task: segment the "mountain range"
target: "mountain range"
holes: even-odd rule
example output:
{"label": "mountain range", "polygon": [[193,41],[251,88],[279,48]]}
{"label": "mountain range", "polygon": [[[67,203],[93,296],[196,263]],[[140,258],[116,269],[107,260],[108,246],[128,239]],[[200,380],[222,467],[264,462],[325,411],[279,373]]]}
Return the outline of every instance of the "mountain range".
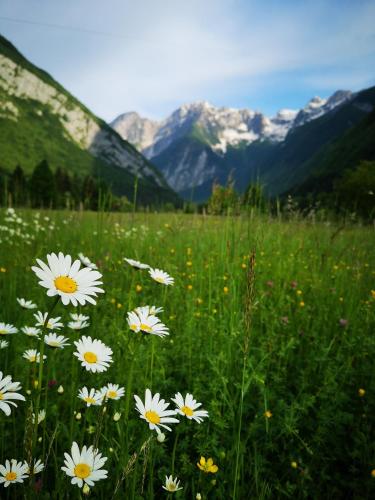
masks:
{"label": "mountain range", "polygon": [[170,186],[184,198],[204,202],[210,194],[214,181],[224,184],[231,178],[239,192],[244,192],[250,182],[261,182],[269,195],[279,195],[290,190],[298,191],[297,187],[305,182],[319,165],[320,149],[331,143],[363,119],[374,109],[375,101],[374,88],[358,93],[342,90],[337,91],[327,99],[313,97],[302,110],[282,109],[272,119],[257,111],[246,109],[218,108],[204,101],[182,106],[164,120],[158,122],[141,117],[135,112],[123,113],[110,124],[121,136],[129,141],[143,153],[154,164],[160,168]]}
{"label": "mountain range", "polygon": [[47,159],[53,168],[61,167],[74,174],[81,176],[89,174],[104,180],[109,184],[116,195],[126,195],[131,199],[137,177],[139,199],[145,203],[151,203],[165,201],[176,202],[178,197],[166,182],[161,172],[130,144],[102,120],[97,117],[67,91],[47,73],[32,64],[6,39],[0,36],[0,168],[7,173],[20,163],[26,174],[30,174],[35,165],[43,159]]}
{"label": "mountain range", "polygon": [[261,183],[267,195],[276,196],[291,193],[305,197],[312,193],[329,192],[346,169],[354,169],[361,160],[375,160],[375,87],[354,93],[346,90],[339,90],[326,99],[314,97],[300,110],[282,109],[271,119],[258,111],[248,109],[218,108],[205,101],[183,105],[162,121],[149,120],[133,112],[121,114],[109,125],[96,116],[49,75],[31,63],[6,39],[0,36],[0,173],[10,173],[19,164],[28,176],[42,160],[47,160],[54,171],[59,167],[80,178],[89,175],[104,181],[110,186],[114,194],[132,199],[136,182],[138,187],[138,199],[143,205],[169,202],[175,205],[181,204],[181,198],[204,203],[210,195],[214,181],[223,184],[233,181],[237,191],[243,193],[252,182]]}

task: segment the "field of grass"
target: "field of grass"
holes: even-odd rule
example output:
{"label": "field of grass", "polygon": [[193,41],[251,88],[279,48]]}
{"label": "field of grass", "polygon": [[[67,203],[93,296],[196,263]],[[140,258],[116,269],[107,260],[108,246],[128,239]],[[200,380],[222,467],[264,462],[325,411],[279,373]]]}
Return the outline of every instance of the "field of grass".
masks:
{"label": "field of grass", "polygon": [[[265,216],[243,217],[205,217],[200,215],[75,213],[21,211],[9,218],[3,209],[0,213],[0,321],[14,325],[20,331],[0,338],[10,344],[0,349],[0,371],[21,383],[26,401],[17,401],[9,417],[0,410],[0,465],[13,458],[21,461],[40,457],[46,469],[20,484],[0,485],[0,498],[84,498],[86,491],[72,484],[61,468],[74,440],[80,447],[94,445],[108,459],[103,467],[109,476],[95,483],[88,493],[92,498],[157,499],[172,495],[180,499],[375,498],[374,396],[375,322],[375,243],[374,228],[271,219]],[[34,311],[48,312],[56,300],[47,296],[31,268],[38,258],[45,261],[47,253],[60,251],[76,258],[80,251],[98,265],[105,293],[98,296],[97,304],[76,308],[58,303],[51,315],[60,317],[65,326],[57,332],[69,338],[70,346],[56,350],[45,345],[42,384],[37,385],[39,366],[22,358],[26,349],[41,349],[41,342],[20,332],[22,326],[35,326]],[[178,414],[179,424],[171,424],[162,443],[135,409],[134,394],[144,400],[146,387],[168,401],[178,392],[191,393],[209,414],[201,424]],[[113,362],[104,373],[90,373],[80,365],[73,342],[85,335],[100,340],[113,350]],[[169,329],[169,335],[163,338],[129,330],[127,312],[146,304],[165,308],[158,316]],[[77,395],[81,387],[98,388],[113,382],[125,388],[125,396],[89,408]],[[168,272],[176,281],[172,287],[153,282],[146,270],[136,270],[122,261],[127,256]],[[90,326],[77,332],[67,327],[72,311],[90,316]],[[162,488],[167,474],[180,479],[183,489],[171,494]],[[38,400],[47,417],[37,426],[31,423],[32,410]],[[197,465],[201,457],[212,458],[218,472],[202,472]],[[15,298],[30,299],[39,306],[35,311],[22,309]]]}

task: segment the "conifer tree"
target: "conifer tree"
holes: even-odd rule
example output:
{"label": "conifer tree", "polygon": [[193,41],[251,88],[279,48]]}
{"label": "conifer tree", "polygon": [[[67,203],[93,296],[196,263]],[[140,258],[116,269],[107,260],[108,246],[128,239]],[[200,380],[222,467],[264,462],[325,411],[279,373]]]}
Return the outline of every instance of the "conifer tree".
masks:
{"label": "conifer tree", "polygon": [[13,204],[16,206],[21,206],[25,204],[27,200],[27,185],[25,176],[22,167],[19,165],[17,165],[14,170],[10,177],[9,188],[12,195]]}
{"label": "conifer tree", "polygon": [[32,174],[29,185],[31,202],[34,207],[42,207],[46,208],[51,207],[51,208],[56,206],[56,191],[55,178],[48,164],[47,160],[42,160],[35,168]]}

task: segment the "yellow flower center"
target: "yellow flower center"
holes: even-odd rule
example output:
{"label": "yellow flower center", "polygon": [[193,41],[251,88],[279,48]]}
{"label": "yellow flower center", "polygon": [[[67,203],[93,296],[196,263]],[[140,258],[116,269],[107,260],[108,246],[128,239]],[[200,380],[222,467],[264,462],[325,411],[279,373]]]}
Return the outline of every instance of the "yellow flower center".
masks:
{"label": "yellow flower center", "polygon": [[97,362],[98,358],[96,354],[88,351],[88,352],[85,353],[84,356],[83,356],[86,362],[92,364]]}
{"label": "yellow flower center", "polygon": [[2,392],[0,392],[0,400],[3,400],[4,398],[4,396]]}
{"label": "yellow flower center", "polygon": [[81,479],[84,479],[88,477],[91,473],[91,469],[87,464],[83,463],[80,463],[75,466],[74,471],[75,476]]}
{"label": "yellow flower center", "polygon": [[85,402],[89,404],[95,404],[96,401],[94,401],[96,400],[90,397],[88,397],[84,399]]}
{"label": "yellow flower center", "polygon": [[164,284],[164,278],[162,277],[156,277],[153,279],[159,283]]}
{"label": "yellow flower center", "polygon": [[36,355],[32,355],[29,357],[29,361],[31,362],[35,362],[36,360]]}
{"label": "yellow flower center", "polygon": [[107,392],[107,396],[108,398],[112,398],[113,399],[117,397],[117,391],[114,391],[112,390]]}
{"label": "yellow flower center", "polygon": [[58,276],[54,281],[54,283],[57,289],[65,293],[74,293],[77,289],[77,283],[71,278],[67,276]]}
{"label": "yellow flower center", "polygon": [[149,325],[141,323],[143,324],[140,325],[140,329],[145,332],[151,332],[152,328]]}
{"label": "yellow flower center", "polygon": [[176,485],[174,483],[170,482],[169,484],[168,482],[167,489],[168,491],[172,492],[176,491]]}
{"label": "yellow flower center", "polygon": [[137,325],[136,324],[132,324],[131,326],[130,324],[130,329],[134,331],[138,330],[137,329]]}
{"label": "yellow flower center", "polygon": [[14,472],[13,471],[6,473],[5,478],[8,481],[13,481],[17,478],[17,474]]}
{"label": "yellow flower center", "polygon": [[191,408],[187,406],[183,406],[181,409],[182,412],[187,416],[193,416],[194,412]]}
{"label": "yellow flower center", "polygon": [[8,333],[7,330],[3,329],[0,330],[0,335],[4,335]]}
{"label": "yellow flower center", "polygon": [[147,420],[151,423],[153,424],[157,424],[160,423],[160,419],[159,415],[155,412],[150,410],[151,411],[147,411],[145,415]]}

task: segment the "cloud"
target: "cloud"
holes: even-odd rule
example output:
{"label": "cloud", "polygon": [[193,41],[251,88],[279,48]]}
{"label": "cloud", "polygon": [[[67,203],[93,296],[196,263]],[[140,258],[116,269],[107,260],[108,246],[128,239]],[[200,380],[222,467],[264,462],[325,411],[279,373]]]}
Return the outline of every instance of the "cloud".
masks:
{"label": "cloud", "polygon": [[[280,81],[279,75],[290,75],[289,85],[292,91],[298,74],[298,84],[323,88],[350,86],[371,80],[371,61],[375,63],[374,43],[375,37],[375,3],[368,1],[349,2],[271,1],[267,2],[244,0],[199,0],[128,1],[112,0],[110,9],[100,1],[79,1],[67,0],[62,7],[48,5],[41,18],[47,21],[89,28],[112,36],[71,33],[68,38],[52,31],[49,39],[50,51],[56,45],[57,59],[50,64],[59,80],[79,98],[100,115],[109,120],[125,110],[135,109],[153,117],[162,116],[183,102],[223,95],[228,98],[228,88],[232,93],[232,103],[237,95],[257,95],[264,86],[271,92],[269,81]],[[37,15],[26,2],[24,15]],[[362,68],[358,61],[364,61]]]}

